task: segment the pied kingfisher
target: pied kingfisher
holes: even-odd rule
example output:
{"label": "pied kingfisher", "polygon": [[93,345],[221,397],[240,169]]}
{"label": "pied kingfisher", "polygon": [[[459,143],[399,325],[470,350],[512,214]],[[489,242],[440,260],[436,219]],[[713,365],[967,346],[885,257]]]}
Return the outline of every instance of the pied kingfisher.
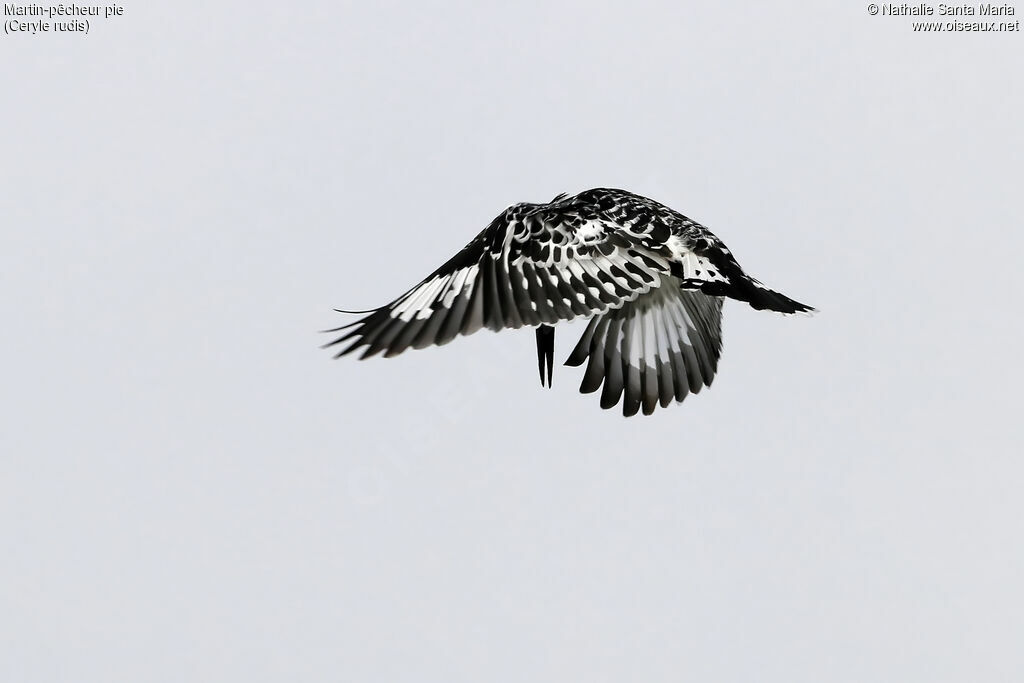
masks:
{"label": "pied kingfisher", "polygon": [[582,316],[590,322],[565,364],[573,367],[588,363],[579,391],[590,394],[603,386],[600,405],[607,410],[622,401],[623,415],[647,414],[712,384],[721,350],[721,314],[724,296],[748,303],[751,307],[789,314],[812,313],[815,309],[774,291],[745,274],[727,247],[704,226],[653,200],[623,190],[599,188],[570,196],[563,194],[544,204],[520,203],[508,207],[454,257],[392,302],[372,310],[338,312],[367,314],[362,319],[327,332],[348,331],[324,347],[350,342],[336,358],[365,346],[361,359],[380,353],[389,358],[409,349],[440,345],[485,327],[495,331],[506,328],[535,327],[541,384],[551,386],[555,324]]}

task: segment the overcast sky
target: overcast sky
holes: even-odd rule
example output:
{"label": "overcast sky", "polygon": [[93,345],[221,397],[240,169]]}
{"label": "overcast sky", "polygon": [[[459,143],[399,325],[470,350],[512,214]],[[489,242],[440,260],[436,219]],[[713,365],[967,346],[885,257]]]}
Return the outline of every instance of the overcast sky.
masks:
{"label": "overcast sky", "polygon": [[[806,681],[1018,681],[1024,674],[1024,465],[1021,461],[1024,40],[1020,33],[913,33],[909,17],[869,16],[864,3],[531,2],[310,2],[130,2],[115,20],[91,19],[89,34],[0,35],[1,354],[0,419],[0,680],[21,683],[221,682]],[[331,360],[317,331],[350,320],[330,309],[386,303],[449,258],[507,205],[597,186],[622,187],[664,202],[712,228],[755,278],[822,311],[815,318],[785,317],[726,302],[723,358],[713,387],[650,417],[624,418],[577,391],[583,369],[556,366],[553,390],[540,389],[531,331],[480,334],[390,360]],[[555,356],[563,362],[584,326],[559,327]]]}

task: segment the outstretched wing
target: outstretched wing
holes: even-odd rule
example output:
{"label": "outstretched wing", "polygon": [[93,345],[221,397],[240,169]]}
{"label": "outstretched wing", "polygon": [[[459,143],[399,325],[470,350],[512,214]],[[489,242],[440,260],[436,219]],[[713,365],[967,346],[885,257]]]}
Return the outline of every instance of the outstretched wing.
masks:
{"label": "outstretched wing", "polygon": [[642,406],[644,414],[652,414],[658,404],[665,408],[673,400],[680,402],[690,393],[698,393],[704,385],[710,386],[715,375],[721,351],[721,322],[722,298],[682,289],[676,277],[670,277],[661,286],[618,309],[592,319],[565,365],[577,366],[590,359],[580,389],[581,393],[591,393],[602,387],[601,407],[607,409],[622,401],[624,416],[634,416]]}
{"label": "outstretched wing", "polygon": [[444,344],[460,335],[468,335],[484,327],[494,330],[554,323],[580,316],[588,317],[614,310],[650,291],[672,267],[667,257],[649,248],[644,231],[623,230],[621,223],[589,211],[590,203],[577,198],[559,198],[548,204],[516,204],[505,211],[454,257],[400,297],[351,324],[330,331],[347,331],[325,346],[350,342],[337,356],[363,348],[362,359],[382,352],[388,358],[409,349]]}

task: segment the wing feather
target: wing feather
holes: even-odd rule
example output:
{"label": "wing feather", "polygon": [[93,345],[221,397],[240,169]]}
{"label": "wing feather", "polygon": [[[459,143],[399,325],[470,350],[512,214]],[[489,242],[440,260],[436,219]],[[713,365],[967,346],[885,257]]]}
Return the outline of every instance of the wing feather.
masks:
{"label": "wing feather", "polygon": [[561,319],[559,315],[549,302],[543,281],[543,277],[530,261],[524,261],[521,265],[526,285],[528,298],[536,308],[537,313],[542,323],[551,324]]}
{"label": "wing feather", "polygon": [[661,408],[665,408],[671,403],[677,392],[675,377],[672,370],[672,358],[670,352],[669,337],[671,333],[667,328],[663,310],[656,306],[653,310],[655,320],[654,329],[657,340],[658,356],[657,368],[659,376],[659,395]]}
{"label": "wing feather", "polygon": [[679,278],[663,275],[658,287],[619,308],[593,318],[567,361],[568,366],[588,363],[580,389],[581,393],[590,393],[602,386],[601,407],[610,409],[621,401],[623,414],[630,417],[641,410],[648,416],[660,405],[665,408],[672,400],[683,401],[689,393],[696,393],[713,381],[721,348],[721,298],[683,288]]}
{"label": "wing feather", "polygon": [[[605,347],[607,340],[606,334],[610,323],[610,316],[600,316],[592,320],[594,328],[592,340],[589,346],[589,355],[590,361],[585,372],[580,389],[581,393],[593,393],[601,387],[605,375],[606,351]],[[588,358],[585,353],[578,363],[580,364]]]}

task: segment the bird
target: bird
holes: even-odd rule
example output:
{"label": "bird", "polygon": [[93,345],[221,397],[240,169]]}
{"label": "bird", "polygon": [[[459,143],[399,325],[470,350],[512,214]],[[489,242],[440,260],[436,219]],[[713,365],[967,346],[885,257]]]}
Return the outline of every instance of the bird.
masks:
{"label": "bird", "polygon": [[335,359],[362,349],[360,358],[397,356],[407,350],[442,345],[486,327],[491,330],[534,327],[541,386],[552,386],[555,325],[582,317],[589,322],[564,365],[575,367],[588,363],[579,390],[586,395],[601,389],[600,406],[607,410],[621,403],[623,416],[648,415],[712,384],[722,350],[721,318],[724,298],[740,301],[757,310],[810,315],[817,310],[773,290],[745,273],[726,245],[703,225],[652,199],[621,189],[595,188],[572,195],[563,192],[546,203],[515,203],[504,210],[459,252],[410,289],[383,306],[362,311],[334,310],[363,317],[325,332],[342,334],[322,347],[340,347]]}

